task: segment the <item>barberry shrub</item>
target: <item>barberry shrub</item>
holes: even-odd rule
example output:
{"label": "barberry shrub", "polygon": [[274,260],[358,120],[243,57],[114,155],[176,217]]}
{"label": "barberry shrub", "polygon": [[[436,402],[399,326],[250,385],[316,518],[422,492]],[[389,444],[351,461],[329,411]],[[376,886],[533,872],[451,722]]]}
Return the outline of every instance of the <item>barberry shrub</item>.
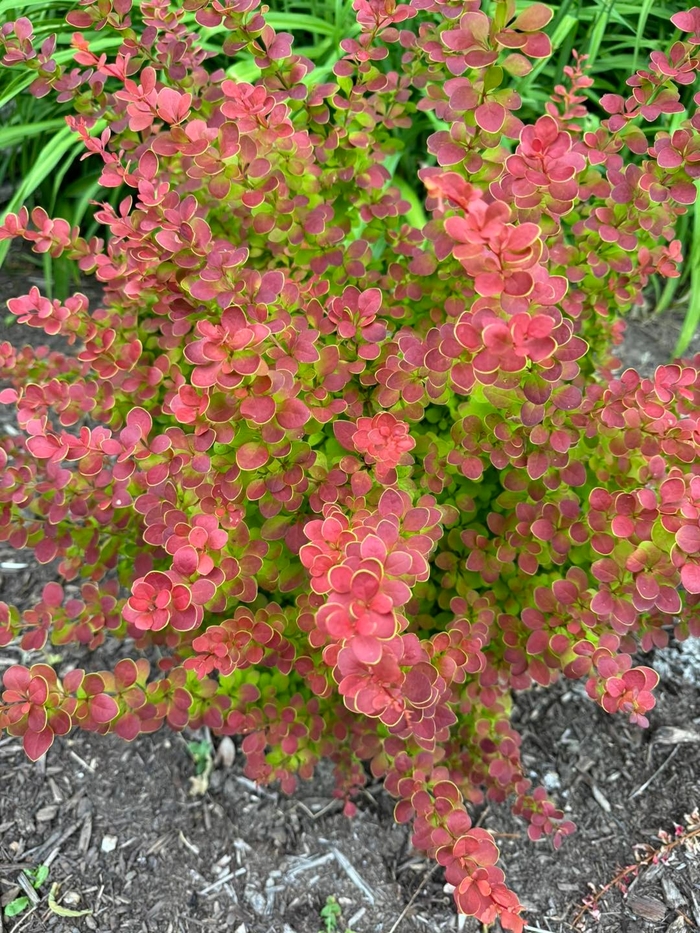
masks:
{"label": "barberry shrub", "polygon": [[[8,302],[19,323],[65,338],[66,351],[0,345],[4,404],[16,406],[19,428],[1,440],[0,538],[83,585],[78,598],[53,581],[23,613],[0,603],[0,645],[19,637],[22,650],[123,638],[153,660],[122,658],[113,671],[55,670],[45,662],[6,669],[0,721],[35,760],[74,726],[131,740],[166,724],[241,736],[250,778],[292,789],[324,756],[335,763],[338,796],[351,814],[368,766],[397,798],[396,818],[414,823],[413,844],[443,865],[459,910],[520,933],[521,905],[505,884],[494,839],[470,821],[467,804],[511,798],[533,841],[550,834],[556,846],[574,826],[524,774],[510,717],[512,691],[581,678],[592,701],[645,727],[658,676],[631,655],[700,632],[700,360],[661,366],[652,379],[615,371],[622,313],[638,302],[651,275],[676,276],[681,257],[673,226],[694,200],[700,167],[700,119],[692,86],[699,63],[700,8],[672,18],[682,38],[629,80],[630,97],[603,95],[599,117],[587,111],[591,82],[577,57],[534,125],[519,120],[518,80],[551,52],[547,8],[537,3],[515,16],[512,0],[496,0],[484,14],[477,0],[354,0],[359,32],[344,41],[331,74],[292,52],[292,36],[273,32],[256,0],[142,0],[143,33],[129,23],[130,0],[83,0],[68,18],[73,27],[114,29],[124,40],[113,61],[74,34],[75,69],[56,66],[51,39],[35,49],[27,18],[1,27],[3,64],[35,71],[33,92],[76,102],[70,125],[102,164],[101,185],[129,191],[118,206],[99,204],[95,217],[109,229],[109,241],[90,240],[40,208],[5,217],[0,237],[25,239],[36,252],[67,256],[104,286],[104,303],[93,309],[81,292],[61,303],[32,290]],[[415,112],[427,112],[436,126],[420,176],[427,213],[394,172]],[[260,72],[253,85],[213,69],[184,21],[193,15],[210,36],[225,34],[222,55],[250,55]]]}

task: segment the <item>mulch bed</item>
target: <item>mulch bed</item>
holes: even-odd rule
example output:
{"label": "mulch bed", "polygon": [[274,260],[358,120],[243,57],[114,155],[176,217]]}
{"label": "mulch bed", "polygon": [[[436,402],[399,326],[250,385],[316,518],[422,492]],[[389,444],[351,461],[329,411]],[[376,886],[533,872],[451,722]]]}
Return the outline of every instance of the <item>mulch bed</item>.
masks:
{"label": "mulch bed", "polygon": [[[80,733],[56,743],[43,762],[29,763],[13,739],[0,743],[0,889],[5,903],[17,896],[21,868],[49,861],[51,874],[41,893],[59,883],[58,902],[93,913],[75,920],[53,914],[44,896],[33,912],[5,921],[5,933],[85,930],[168,933],[205,929],[260,933],[319,933],[321,910],[329,895],[336,897],[351,928],[359,933],[454,930],[457,922],[437,869],[411,852],[408,830],[393,823],[391,802],[379,786],[369,786],[357,817],[348,821],[331,795],[330,774],[325,770],[289,799],[268,788],[257,789],[242,774],[240,759],[213,768],[204,794],[192,794],[196,771],[185,737],[162,732],[127,745],[115,738]],[[530,927],[561,933],[569,929],[591,887],[611,882],[620,867],[635,861],[634,846],[661,847],[658,830],[673,831],[700,802],[698,687],[680,684],[679,668],[688,664],[687,654],[674,647],[663,653],[674,673],[663,679],[651,730],[644,734],[592,707],[574,683],[521,696],[516,717],[524,738],[524,760],[533,777],[544,781],[578,823],[578,832],[555,854],[547,843],[533,845],[506,806],[491,805],[474,815],[497,835],[509,880],[527,907]],[[667,862],[642,868],[627,899],[616,887],[600,902],[601,920],[584,915],[580,929],[648,933],[667,930],[676,917],[686,917],[689,931],[700,925],[700,857],[678,845]],[[470,919],[463,928],[473,933],[480,928]],[[645,921],[645,911],[661,919]]]}
{"label": "mulch bed", "polygon": [[[226,746],[203,783],[187,744],[195,737],[162,732],[130,743],[82,733],[57,741],[43,761],[29,763],[15,738],[0,739],[0,897],[4,905],[27,892],[18,885],[23,869],[49,863],[49,876],[27,911],[0,921],[4,933],[98,931],[128,933],[193,933],[202,929],[238,933],[318,933],[324,928],[320,912],[331,895],[343,911],[338,933],[403,933],[482,929],[473,920],[458,921],[440,869],[411,851],[409,830],[393,823],[392,802],[379,785],[369,785],[354,819],[346,819],[332,796],[331,772],[324,768],[289,799],[272,788],[256,788],[243,775],[240,755],[231,763],[232,746]],[[543,782],[579,827],[557,854],[546,842],[534,845],[505,805],[481,807],[473,817],[497,836],[509,882],[527,906],[528,929],[560,933],[574,929],[604,933],[679,933],[700,930],[700,848],[678,844],[655,862],[651,852],[661,849],[660,829],[671,834],[700,803],[700,648],[689,643],[657,652],[651,663],[663,674],[650,730],[643,732],[607,715],[588,701],[580,684],[566,682],[548,690],[534,690],[518,698],[515,723],[523,736],[523,758],[533,780]],[[683,315],[670,315],[631,323],[624,360],[647,373],[672,350]],[[53,568],[37,566],[29,555],[3,548],[0,561],[28,565],[0,571],[0,599],[22,606],[33,603]],[[26,290],[39,279],[38,270],[16,255],[0,280],[0,301]],[[580,911],[585,898],[609,883],[636,857],[645,860],[636,876],[626,876],[627,894],[614,884],[597,905],[600,916]],[[19,649],[6,648],[0,657],[0,669],[20,660]],[[83,666],[103,666],[105,661],[72,654],[70,660]],[[76,917],[55,913],[55,907],[91,913]],[[0,338],[18,338],[12,325]]]}

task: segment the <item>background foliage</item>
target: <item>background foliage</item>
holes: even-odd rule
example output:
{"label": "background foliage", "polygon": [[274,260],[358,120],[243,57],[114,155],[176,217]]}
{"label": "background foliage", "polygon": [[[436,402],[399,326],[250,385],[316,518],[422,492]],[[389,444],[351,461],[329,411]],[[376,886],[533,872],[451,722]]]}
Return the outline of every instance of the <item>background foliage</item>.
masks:
{"label": "background foliage", "polygon": [[[0,68],[0,217],[24,204],[45,206],[50,215],[64,217],[73,225],[83,225],[87,237],[94,235],[99,225],[91,218],[90,201],[97,195],[99,171],[92,162],[79,162],[82,146],[64,124],[64,116],[70,112],[71,104],[59,105],[47,98],[38,99],[26,93],[31,77]],[[529,121],[542,112],[549,90],[560,81],[573,50],[586,55],[594,85],[587,94],[595,103],[603,93],[624,93],[627,77],[638,69],[651,50],[664,48],[677,33],[669,18],[684,8],[682,0],[627,2],[612,0],[568,0],[550,5],[556,13],[547,28],[556,54],[541,62],[517,85],[524,102],[522,118]],[[295,34],[295,52],[311,59],[315,64],[314,82],[329,73],[340,56],[339,40],[358,33],[351,0],[271,0],[267,20],[275,29]],[[678,231],[687,260],[681,278],[670,280],[662,291],[658,284],[651,298],[655,313],[660,314],[679,301],[688,304],[684,324],[675,353],[684,353],[700,322],[700,217],[695,206],[691,206]],[[0,0],[0,23],[29,15],[38,37],[58,35],[58,63],[71,61],[70,41],[73,29],[65,23],[65,14],[76,5],[62,0]],[[432,112],[418,115],[409,131],[401,131],[407,145],[396,167],[396,180],[404,196],[420,211],[420,197],[412,187],[428,135],[445,127]],[[64,298],[69,292],[70,264],[47,256],[42,260],[49,290]],[[260,71],[249,56],[241,56],[232,66],[229,57],[221,61],[231,75],[241,80],[253,80]],[[95,51],[113,52],[119,45],[118,37],[87,31],[86,37]],[[206,29],[196,26],[213,56],[220,48],[215,36],[223,27]],[[10,244],[0,242],[0,268]],[[121,194],[115,189],[110,200],[116,204]],[[489,0],[481,5],[488,14]],[[133,14],[138,24],[138,9]]]}

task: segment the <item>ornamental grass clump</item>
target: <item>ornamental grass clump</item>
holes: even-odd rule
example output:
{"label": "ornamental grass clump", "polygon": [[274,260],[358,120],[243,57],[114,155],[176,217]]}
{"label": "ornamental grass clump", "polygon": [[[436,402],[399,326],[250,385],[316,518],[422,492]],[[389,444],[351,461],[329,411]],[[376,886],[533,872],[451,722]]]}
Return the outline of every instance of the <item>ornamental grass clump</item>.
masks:
{"label": "ornamental grass clump", "polygon": [[[700,359],[661,366],[651,378],[614,373],[624,311],[640,301],[650,276],[676,277],[681,257],[673,226],[694,201],[700,168],[700,95],[692,96],[700,54],[700,8],[672,17],[682,38],[629,79],[629,96],[604,95],[592,114],[584,56],[575,58],[536,123],[519,120],[518,81],[551,52],[548,8],[536,3],[516,16],[511,0],[496,0],[485,15],[477,0],[355,0],[359,34],[344,40],[331,75],[293,53],[292,36],[272,30],[256,0],[143,0],[143,33],[129,23],[130,0],[83,0],[67,19],[77,30],[106,28],[123,39],[115,58],[93,52],[77,31],[74,69],[56,65],[50,40],[35,49],[28,19],[5,25],[0,34],[5,66],[34,70],[33,93],[76,103],[70,125],[102,168],[102,187],[126,192],[118,206],[98,204],[95,218],[110,231],[106,244],[37,209],[6,216],[0,238],[27,240],[36,252],[67,257],[104,286],[104,302],[93,309],[81,292],[61,303],[32,290],[8,302],[19,323],[65,338],[65,351],[0,344],[3,404],[15,406],[20,429],[1,439],[0,539],[56,565],[76,596],[49,582],[39,603],[22,611],[0,604],[0,645],[18,638],[24,651],[126,638],[143,656],[97,673],[40,663],[6,669],[0,721],[35,760],[74,726],[131,740],[167,725],[241,736],[248,776],[292,791],[323,756],[335,763],[336,791],[350,815],[369,768],[397,799],[396,818],[414,823],[413,844],[443,865],[459,910],[520,933],[522,908],[505,883],[493,837],[470,822],[467,804],[510,799],[535,840],[548,834],[558,846],[574,825],[525,775],[511,718],[512,692],[567,677],[582,680],[592,701],[645,727],[658,676],[631,656],[700,632]],[[395,172],[404,134],[417,110],[431,113],[436,125],[420,175],[427,214]],[[230,55],[253,58],[260,76],[250,84],[215,69],[182,18],[193,13]]]}

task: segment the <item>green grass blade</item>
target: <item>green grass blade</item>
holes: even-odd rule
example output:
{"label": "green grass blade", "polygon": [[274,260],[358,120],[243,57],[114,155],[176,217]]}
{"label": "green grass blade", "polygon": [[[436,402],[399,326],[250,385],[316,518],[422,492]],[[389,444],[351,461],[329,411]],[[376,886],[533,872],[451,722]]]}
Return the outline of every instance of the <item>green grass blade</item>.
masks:
{"label": "green grass blade", "polygon": [[667,279],[654,308],[654,315],[656,316],[661,314],[669,308],[675,297],[682,279],[682,275],[677,277]]}
{"label": "green grass blade", "polygon": [[[692,244],[688,261],[690,265],[690,302],[674,352],[674,356],[678,357],[683,355],[700,325],[700,205],[696,202],[693,207]],[[696,182],[696,189],[700,196],[700,182]]]}
{"label": "green grass blade", "polygon": [[[9,213],[15,213],[23,204],[54,171],[61,161],[73,148],[75,155],[79,151],[76,147],[76,135],[65,125],[43,148],[33,167],[22,180],[6,209],[2,215],[2,220]],[[12,240],[5,240],[0,243],[0,267],[4,261]],[[99,134],[106,125],[105,121],[99,121],[92,129],[92,134]]]}
{"label": "green grass blade", "polygon": [[264,16],[267,23],[278,31],[306,31],[310,33],[326,36],[333,36],[337,30],[335,25],[319,18],[307,14],[276,12],[272,10]]}
{"label": "green grass blade", "polygon": [[633,54],[633,71],[638,70],[638,65],[641,47],[646,38],[645,35],[646,24],[650,13],[654,5],[655,0],[643,0],[640,7]]}
{"label": "green grass blade", "polygon": [[66,0],[23,0],[19,3],[14,0],[0,0],[0,15],[4,18],[12,19],[11,11],[15,11],[16,15],[22,13],[30,8],[38,7],[42,12],[47,9],[56,8],[66,10],[70,8],[70,4],[66,3]]}
{"label": "green grass blade", "polygon": [[69,212],[72,225],[81,225],[84,219],[91,202],[95,200],[104,200],[106,192],[99,182],[99,174],[85,176],[70,184],[66,190],[62,193],[64,201],[70,201],[74,204]]}
{"label": "green grass blade", "polygon": [[54,286],[53,263],[53,257],[48,253],[44,253],[42,256],[42,264],[44,283],[43,293],[49,300],[53,299],[55,290]]}
{"label": "green grass blade", "polygon": [[406,221],[412,226],[420,230],[422,230],[428,221],[424,206],[413,187],[400,176],[394,176],[391,183],[398,188],[403,198],[410,203],[410,208],[405,217]]}
{"label": "green grass blade", "polygon": [[608,0],[603,14],[599,14],[594,26],[586,52],[588,56],[588,65],[593,66],[600,50],[601,45],[605,36],[614,0]]}
{"label": "green grass blade", "polygon": [[27,138],[33,136],[48,132],[52,133],[65,126],[65,121],[59,117],[55,119],[36,122],[14,126],[10,126],[0,129],[0,149],[12,147],[17,145]]}
{"label": "green grass blade", "polygon": [[230,66],[226,71],[227,77],[242,82],[252,82],[258,79],[261,73],[260,69],[251,57],[246,57]]}

